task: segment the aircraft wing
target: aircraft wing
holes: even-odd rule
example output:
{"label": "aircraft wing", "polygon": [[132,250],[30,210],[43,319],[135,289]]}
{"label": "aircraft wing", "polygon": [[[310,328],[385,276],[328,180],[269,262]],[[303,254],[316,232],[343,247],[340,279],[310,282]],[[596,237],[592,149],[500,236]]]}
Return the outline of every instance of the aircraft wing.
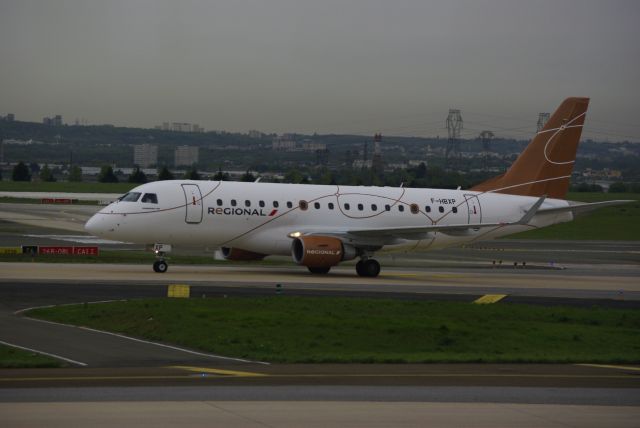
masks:
{"label": "aircraft wing", "polygon": [[535,215],[547,196],[541,196],[537,202],[530,207],[520,219],[514,222],[488,223],[473,223],[441,225],[410,226],[404,227],[380,228],[352,228],[337,232],[316,231],[307,234],[340,236],[345,238],[370,240],[371,239],[379,239],[386,240],[395,238],[416,239],[425,239],[429,233],[438,232],[455,236],[462,236],[474,231],[484,228],[491,228],[515,225],[523,225],[528,223]]}

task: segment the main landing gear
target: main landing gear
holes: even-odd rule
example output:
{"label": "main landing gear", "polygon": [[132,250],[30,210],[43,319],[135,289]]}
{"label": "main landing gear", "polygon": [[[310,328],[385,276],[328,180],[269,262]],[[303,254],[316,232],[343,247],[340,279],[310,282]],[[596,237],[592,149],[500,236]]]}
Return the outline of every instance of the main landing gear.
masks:
{"label": "main landing gear", "polygon": [[380,265],[378,261],[374,259],[369,258],[363,259],[356,263],[356,271],[359,276],[366,277],[377,277],[380,272]]}
{"label": "main landing gear", "polygon": [[168,269],[168,264],[164,258],[165,254],[171,251],[171,245],[165,244],[154,244],[154,252],[156,256],[156,260],[153,264],[153,270],[158,273],[165,273]]}

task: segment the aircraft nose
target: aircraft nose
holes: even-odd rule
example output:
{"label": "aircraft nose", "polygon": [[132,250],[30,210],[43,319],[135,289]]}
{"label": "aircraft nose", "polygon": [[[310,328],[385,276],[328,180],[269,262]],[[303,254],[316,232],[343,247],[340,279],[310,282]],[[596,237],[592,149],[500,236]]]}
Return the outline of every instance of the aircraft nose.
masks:
{"label": "aircraft nose", "polygon": [[105,222],[103,218],[98,214],[91,217],[84,226],[86,231],[91,234],[95,236],[100,236],[106,232]]}

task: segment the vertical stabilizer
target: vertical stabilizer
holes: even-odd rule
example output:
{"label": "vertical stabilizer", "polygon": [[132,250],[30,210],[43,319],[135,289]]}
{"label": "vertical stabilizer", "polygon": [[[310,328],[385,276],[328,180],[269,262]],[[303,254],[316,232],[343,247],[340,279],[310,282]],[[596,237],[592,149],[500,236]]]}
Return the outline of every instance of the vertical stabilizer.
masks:
{"label": "vertical stabilizer", "polygon": [[491,192],[539,197],[545,195],[552,198],[563,199],[567,193],[589,100],[585,98],[572,97],[565,99],[547,122],[542,130],[538,132],[522,153],[505,173],[473,187],[473,191]]}

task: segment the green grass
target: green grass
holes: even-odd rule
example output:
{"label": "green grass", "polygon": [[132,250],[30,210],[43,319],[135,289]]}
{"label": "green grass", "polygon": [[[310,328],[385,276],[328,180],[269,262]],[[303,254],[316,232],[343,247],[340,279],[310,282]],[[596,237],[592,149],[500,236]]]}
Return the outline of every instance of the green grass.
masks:
{"label": "green grass", "polygon": [[637,200],[635,202],[620,206],[603,208],[578,218],[572,222],[555,225],[540,229],[525,232],[509,236],[509,238],[520,239],[547,239],[570,240],[640,240],[640,194],[626,193],[621,194],[599,193],[569,193],[566,199],[583,202],[595,202],[618,199]]}
{"label": "green grass", "polygon": [[511,304],[476,305],[467,303],[316,297],[285,296],[255,298],[241,297],[206,299],[152,299],[90,305],[69,306],[32,310],[29,316],[65,323],[92,327],[194,348],[223,355],[264,361],[293,363],[314,362],[380,363],[401,362],[572,362],[627,363],[640,362],[640,311],[596,308],[543,307]]}
{"label": "green grass", "polygon": [[33,192],[64,192],[87,193],[118,193],[123,194],[138,185],[134,183],[102,183],[80,182],[22,182],[6,181],[2,180],[0,183],[0,191]]}
{"label": "green grass", "polygon": [[7,346],[0,345],[0,368],[40,368],[61,367],[63,364],[59,361],[53,358],[43,355]]}

